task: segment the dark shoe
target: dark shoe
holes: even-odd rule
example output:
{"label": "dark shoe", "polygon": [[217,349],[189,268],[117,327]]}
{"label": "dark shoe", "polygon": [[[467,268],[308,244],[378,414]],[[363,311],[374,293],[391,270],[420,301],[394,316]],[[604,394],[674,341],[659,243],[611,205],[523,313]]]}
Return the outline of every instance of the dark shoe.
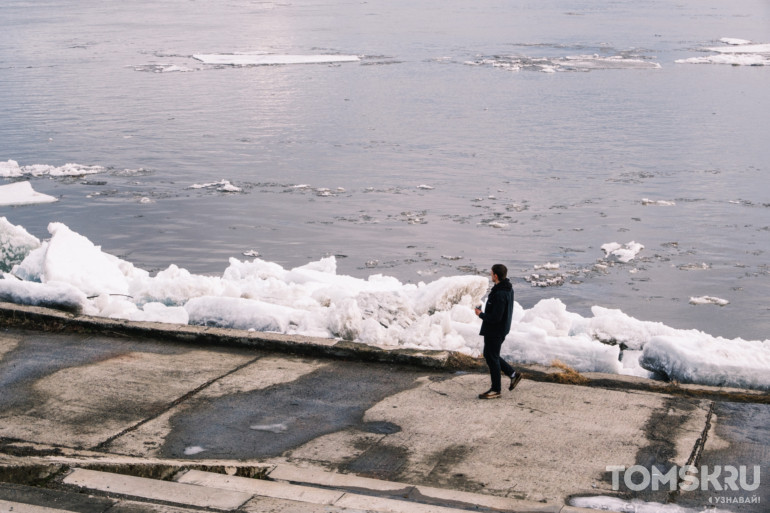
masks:
{"label": "dark shoe", "polygon": [[511,377],[509,388],[509,391],[515,390],[514,389],[522,378],[522,374],[519,372],[514,372]]}
{"label": "dark shoe", "polygon": [[479,395],[480,400],[481,399],[492,399],[501,397],[501,393],[491,390],[488,391]]}

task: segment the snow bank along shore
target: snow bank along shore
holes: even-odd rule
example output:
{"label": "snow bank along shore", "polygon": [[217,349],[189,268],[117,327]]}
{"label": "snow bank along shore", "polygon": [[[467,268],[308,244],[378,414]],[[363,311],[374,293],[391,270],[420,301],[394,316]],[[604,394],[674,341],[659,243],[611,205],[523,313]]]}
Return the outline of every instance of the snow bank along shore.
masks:
{"label": "snow bank along shore", "polygon": [[[381,346],[459,351],[471,355],[480,355],[483,341],[478,334],[481,321],[473,314],[473,306],[481,303],[491,284],[485,276],[446,276],[429,283],[404,284],[395,278],[377,274],[363,279],[337,274],[334,256],[291,269],[258,258],[242,261],[232,257],[222,276],[195,275],[173,264],[154,275],[108,253],[59,222],[49,224],[50,240],[40,241],[22,228],[0,217],[0,300],[19,304],[51,306],[90,315],[132,320],[202,325],[344,339]],[[515,303],[513,327],[503,347],[503,354],[513,362],[549,365],[556,359],[582,372],[603,372],[672,379],[682,382],[770,390],[770,340],[723,339],[695,330],[674,329],[661,323],[637,320],[617,310],[594,305],[592,318],[569,312],[559,298],[544,299],[528,310]],[[608,253],[617,250],[614,246],[605,248]]]}

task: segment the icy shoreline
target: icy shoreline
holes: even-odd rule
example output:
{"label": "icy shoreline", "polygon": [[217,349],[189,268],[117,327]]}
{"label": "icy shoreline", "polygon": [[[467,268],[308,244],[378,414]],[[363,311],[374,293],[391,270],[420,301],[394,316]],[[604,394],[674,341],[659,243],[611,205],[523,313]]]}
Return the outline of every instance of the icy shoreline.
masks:
{"label": "icy shoreline", "polygon": [[[376,274],[364,279],[337,274],[334,256],[291,269],[257,258],[241,261],[232,257],[221,277],[196,275],[173,264],[154,275],[101,250],[99,246],[60,223],[49,224],[50,240],[42,241],[0,217],[0,264],[4,273],[0,285],[0,300],[21,304],[51,306],[95,316],[138,321],[167,322],[343,339],[384,347],[450,350],[478,357],[483,344],[473,306],[481,302],[490,285],[486,276],[446,276],[429,283],[404,284],[395,278]],[[513,362],[549,365],[556,359],[582,372],[601,372],[676,380],[680,382],[768,390],[770,385],[770,341],[717,338],[697,330],[678,330],[660,323],[637,320],[617,310],[594,305],[591,318],[572,313],[558,298],[544,299],[526,311],[516,302],[512,329],[503,347],[503,355]]]}

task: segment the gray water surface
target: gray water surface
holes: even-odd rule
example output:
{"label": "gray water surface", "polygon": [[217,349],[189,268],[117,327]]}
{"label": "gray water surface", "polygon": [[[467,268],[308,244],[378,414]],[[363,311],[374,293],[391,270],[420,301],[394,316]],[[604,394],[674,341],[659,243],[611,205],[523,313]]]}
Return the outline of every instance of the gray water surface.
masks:
{"label": "gray water surface", "polygon": [[[10,0],[0,5],[0,160],[16,159],[20,165],[77,163],[107,167],[103,174],[70,178],[31,177],[34,189],[60,198],[54,204],[0,208],[0,215],[45,239],[47,223],[60,220],[107,251],[151,271],[174,263],[196,273],[218,274],[249,249],[288,268],[336,254],[339,273],[363,276],[380,272],[410,283],[442,276],[482,272],[498,260],[509,266],[519,300],[526,308],[545,297],[560,297],[572,311],[587,315],[592,305],[619,308],[634,317],[729,337],[770,339],[770,267],[769,104],[770,67],[680,64],[675,60],[703,56],[725,36],[770,43],[770,4],[763,0],[661,2],[503,1],[276,2],[231,1],[35,2]],[[192,57],[197,53],[358,54],[360,63],[237,67],[207,65]],[[604,243],[634,241],[646,246],[633,262],[596,269]],[[564,284],[540,289],[524,280],[535,273],[560,276]],[[239,194],[189,187],[225,179],[243,190]],[[727,306],[690,305],[690,297],[713,296],[731,301]],[[536,271],[533,266],[558,262],[558,271]],[[644,205],[642,199],[673,201],[674,206]],[[565,60],[587,55],[580,67]]]}

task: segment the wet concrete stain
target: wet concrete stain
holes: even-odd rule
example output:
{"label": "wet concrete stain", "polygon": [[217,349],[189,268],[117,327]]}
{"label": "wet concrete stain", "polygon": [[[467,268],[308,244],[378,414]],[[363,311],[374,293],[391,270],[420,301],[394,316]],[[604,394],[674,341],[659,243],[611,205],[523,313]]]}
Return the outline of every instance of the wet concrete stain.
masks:
{"label": "wet concrete stain", "polygon": [[[133,341],[77,335],[67,335],[36,333],[34,337],[24,336],[18,346],[4,355],[0,360],[0,388],[3,392],[0,396],[0,412],[27,410],[42,402],[44,398],[37,397],[33,385],[38,381],[63,369],[82,366],[110,359],[135,351],[151,352],[161,354],[179,354],[190,350],[181,346],[168,343],[145,341],[138,343]],[[6,331],[2,334],[13,336],[13,332]]]}
{"label": "wet concrete stain", "polygon": [[361,476],[386,480],[397,481],[402,470],[408,462],[408,450],[404,447],[388,445],[389,444],[381,443],[370,447],[355,459],[342,466],[341,470]]}
{"label": "wet concrete stain", "polygon": [[428,475],[426,480],[428,484],[436,487],[443,488],[456,489],[476,492],[485,489],[482,483],[475,481],[469,476],[463,473],[456,473],[452,472],[460,462],[464,461],[468,455],[472,454],[473,448],[465,445],[451,445],[445,449],[434,454],[430,461],[435,464],[432,470]]}
{"label": "wet concrete stain", "polygon": [[170,418],[171,429],[159,451],[162,457],[183,458],[232,458],[241,459],[273,457],[300,446],[318,437],[345,429],[375,430],[386,431],[396,429],[386,424],[364,423],[362,419],[366,410],[388,396],[416,386],[416,381],[424,372],[375,364],[352,362],[345,365],[318,369],[293,381],[264,389],[230,395],[214,399],[191,399],[183,410]]}
{"label": "wet concrete stain", "polygon": [[375,434],[384,434],[384,435],[397,433],[401,431],[401,427],[393,423],[385,421],[375,421],[361,424],[358,428],[362,431]]}
{"label": "wet concrete stain", "polygon": [[[703,484],[695,491],[681,492],[676,503],[684,507],[701,508],[708,506],[749,513],[764,513],[770,510],[770,446],[770,405],[719,402],[714,405],[715,420],[709,437],[715,435],[730,443],[729,447],[717,450],[710,450],[708,437],[701,458],[696,464],[700,471],[704,465],[709,473],[716,474],[717,466],[721,467],[718,481],[723,490],[717,490],[710,484],[706,484],[707,490],[702,490]],[[733,466],[739,471],[744,467],[744,482],[752,489],[756,483],[754,466],[759,466],[759,480],[756,489],[742,490],[740,478],[737,483],[738,490],[732,490],[725,480],[732,472],[725,469],[726,466]]]}
{"label": "wet concrete stain", "polygon": [[[676,397],[669,397],[664,402],[662,406],[652,412],[644,428],[645,434],[648,443],[637,451],[635,465],[641,466],[650,471],[654,466],[664,474],[670,470],[674,465],[686,463],[676,461],[676,447],[675,443],[680,431],[698,405],[698,400]],[[619,482],[621,492],[624,496],[649,502],[666,503],[670,500],[668,487],[662,485],[659,490],[655,491],[649,488],[639,491],[630,490],[625,484],[623,474]],[[612,472],[605,472],[603,478],[605,482],[612,484]],[[640,475],[632,474],[632,482],[635,484],[642,479]],[[624,462],[608,462],[608,465],[620,465]]]}

